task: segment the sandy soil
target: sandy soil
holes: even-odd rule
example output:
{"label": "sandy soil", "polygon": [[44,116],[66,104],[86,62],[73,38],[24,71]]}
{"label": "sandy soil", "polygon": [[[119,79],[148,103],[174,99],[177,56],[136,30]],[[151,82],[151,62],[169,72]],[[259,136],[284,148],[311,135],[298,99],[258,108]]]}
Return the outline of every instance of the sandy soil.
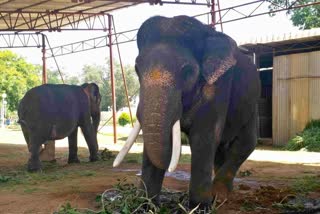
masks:
{"label": "sandy soil", "polygon": [[[112,161],[100,161],[96,163],[87,163],[88,152],[86,148],[80,148],[81,164],[67,165],[67,148],[61,145],[56,151],[57,163],[53,164],[46,164],[42,173],[32,174],[25,172],[28,153],[25,144],[13,144],[9,141],[20,142],[24,139],[19,136],[15,140],[13,137],[5,138],[5,136],[17,136],[0,131],[0,181],[6,176],[14,179],[8,182],[0,182],[0,213],[34,213],[52,213],[68,202],[74,207],[81,208],[88,208],[94,210],[99,210],[98,204],[95,200],[97,196],[117,183],[117,180],[128,176],[135,176],[139,171],[140,165],[135,162],[127,162],[117,169],[112,169]],[[228,201],[218,209],[218,213],[226,214],[231,213],[280,213],[280,210],[272,206],[293,194],[290,187],[296,179],[307,176],[317,176],[320,180],[320,153],[290,153],[275,151],[265,151],[257,150],[250,159],[243,164],[235,181],[235,188]],[[188,189],[188,177],[190,170],[190,164],[180,164],[177,170],[185,176],[173,176],[165,178],[164,186],[169,189],[184,191]],[[320,188],[307,194],[308,198],[320,199]],[[112,143],[105,143],[106,147],[112,145]],[[249,176],[242,176],[248,172]],[[112,137],[107,141],[112,142]],[[12,144],[4,144],[8,141]]]}

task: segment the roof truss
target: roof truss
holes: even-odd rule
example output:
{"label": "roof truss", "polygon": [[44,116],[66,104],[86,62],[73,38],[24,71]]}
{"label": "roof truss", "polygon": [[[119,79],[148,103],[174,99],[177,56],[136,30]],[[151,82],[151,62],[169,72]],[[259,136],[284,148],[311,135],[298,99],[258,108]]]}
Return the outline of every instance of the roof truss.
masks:
{"label": "roof truss", "polygon": [[100,30],[107,31],[106,14],[119,9],[137,5],[143,3],[148,3],[152,5],[159,4],[177,4],[200,5],[210,6],[210,0],[168,0],[164,1],[158,0],[39,0],[0,0],[0,31],[50,31],[73,30]]}

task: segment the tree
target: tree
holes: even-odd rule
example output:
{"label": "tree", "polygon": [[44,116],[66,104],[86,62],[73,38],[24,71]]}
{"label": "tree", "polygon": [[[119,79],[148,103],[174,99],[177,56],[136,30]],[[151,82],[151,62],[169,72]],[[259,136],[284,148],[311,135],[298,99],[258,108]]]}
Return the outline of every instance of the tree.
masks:
{"label": "tree", "polygon": [[[102,110],[108,110],[108,107],[112,107],[111,83],[110,76],[109,61],[107,61],[106,66],[94,65],[85,65],[83,68],[83,82],[95,82],[99,86],[101,95],[102,96],[101,107]],[[114,65],[114,70],[116,86],[116,104],[117,110],[123,107],[127,106],[127,101],[122,76],[121,67],[119,63],[115,62]],[[125,74],[129,97],[130,97],[136,94],[139,88],[138,81],[136,75],[132,66],[128,65],[124,67],[124,72]]]}
{"label": "tree", "polygon": [[[298,26],[301,29],[309,29],[313,28],[320,27],[320,5],[314,5],[312,6],[302,7],[300,8],[288,10],[287,14],[292,16],[290,18],[294,26]],[[271,12],[275,10],[284,8],[289,8],[293,6],[304,5],[312,3],[318,2],[318,0],[298,0],[300,1],[294,0],[270,0],[271,4],[269,5],[269,9]],[[275,15],[273,12],[272,16]]]}
{"label": "tree", "polygon": [[1,95],[4,91],[7,95],[7,106],[9,111],[13,111],[17,110],[18,105],[21,98],[23,97],[27,90],[31,89],[31,88],[41,84],[40,73],[40,67],[33,65],[29,63],[23,58],[17,55],[10,51],[6,50],[4,51],[0,51],[0,91]]}
{"label": "tree", "polygon": [[56,71],[53,71],[49,69],[47,69],[47,83],[52,84],[62,84],[62,81],[58,71],[54,70]]}
{"label": "tree", "polygon": [[[53,70],[47,69],[47,82],[50,84],[61,84],[63,83],[60,75],[58,70]],[[79,77],[75,76],[64,75],[62,71],[62,76],[64,80],[65,84],[78,85],[80,84]]]}

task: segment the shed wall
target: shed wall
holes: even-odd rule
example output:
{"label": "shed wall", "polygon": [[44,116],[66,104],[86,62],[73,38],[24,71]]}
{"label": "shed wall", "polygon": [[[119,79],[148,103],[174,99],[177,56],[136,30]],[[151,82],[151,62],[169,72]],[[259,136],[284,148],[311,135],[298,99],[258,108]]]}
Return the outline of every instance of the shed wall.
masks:
{"label": "shed wall", "polygon": [[273,74],[273,143],[276,145],[285,145],[291,137],[292,137],[297,133],[303,130],[307,122],[313,119],[320,119],[320,51],[313,52],[279,56],[274,57]]}

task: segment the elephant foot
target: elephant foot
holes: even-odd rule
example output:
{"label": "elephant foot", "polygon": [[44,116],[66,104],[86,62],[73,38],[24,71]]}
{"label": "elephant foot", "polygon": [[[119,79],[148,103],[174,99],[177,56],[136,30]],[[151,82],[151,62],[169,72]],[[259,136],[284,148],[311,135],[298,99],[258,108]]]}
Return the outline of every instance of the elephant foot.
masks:
{"label": "elephant foot", "polygon": [[212,186],[212,195],[215,200],[217,200],[217,202],[222,202],[228,199],[229,196],[232,190],[232,184],[227,184],[223,182],[221,182],[217,181],[219,182],[214,182]]}
{"label": "elephant foot", "polygon": [[68,161],[69,164],[76,163],[80,163],[80,159],[79,161],[78,157],[74,158],[69,158]]}
{"label": "elephant foot", "polygon": [[34,162],[33,162],[29,160],[28,163],[28,171],[31,172],[38,172],[42,170],[42,166],[40,161]]}
{"label": "elephant foot", "polygon": [[90,156],[89,158],[90,162],[94,162],[99,160],[99,156],[97,155],[93,156]]}

